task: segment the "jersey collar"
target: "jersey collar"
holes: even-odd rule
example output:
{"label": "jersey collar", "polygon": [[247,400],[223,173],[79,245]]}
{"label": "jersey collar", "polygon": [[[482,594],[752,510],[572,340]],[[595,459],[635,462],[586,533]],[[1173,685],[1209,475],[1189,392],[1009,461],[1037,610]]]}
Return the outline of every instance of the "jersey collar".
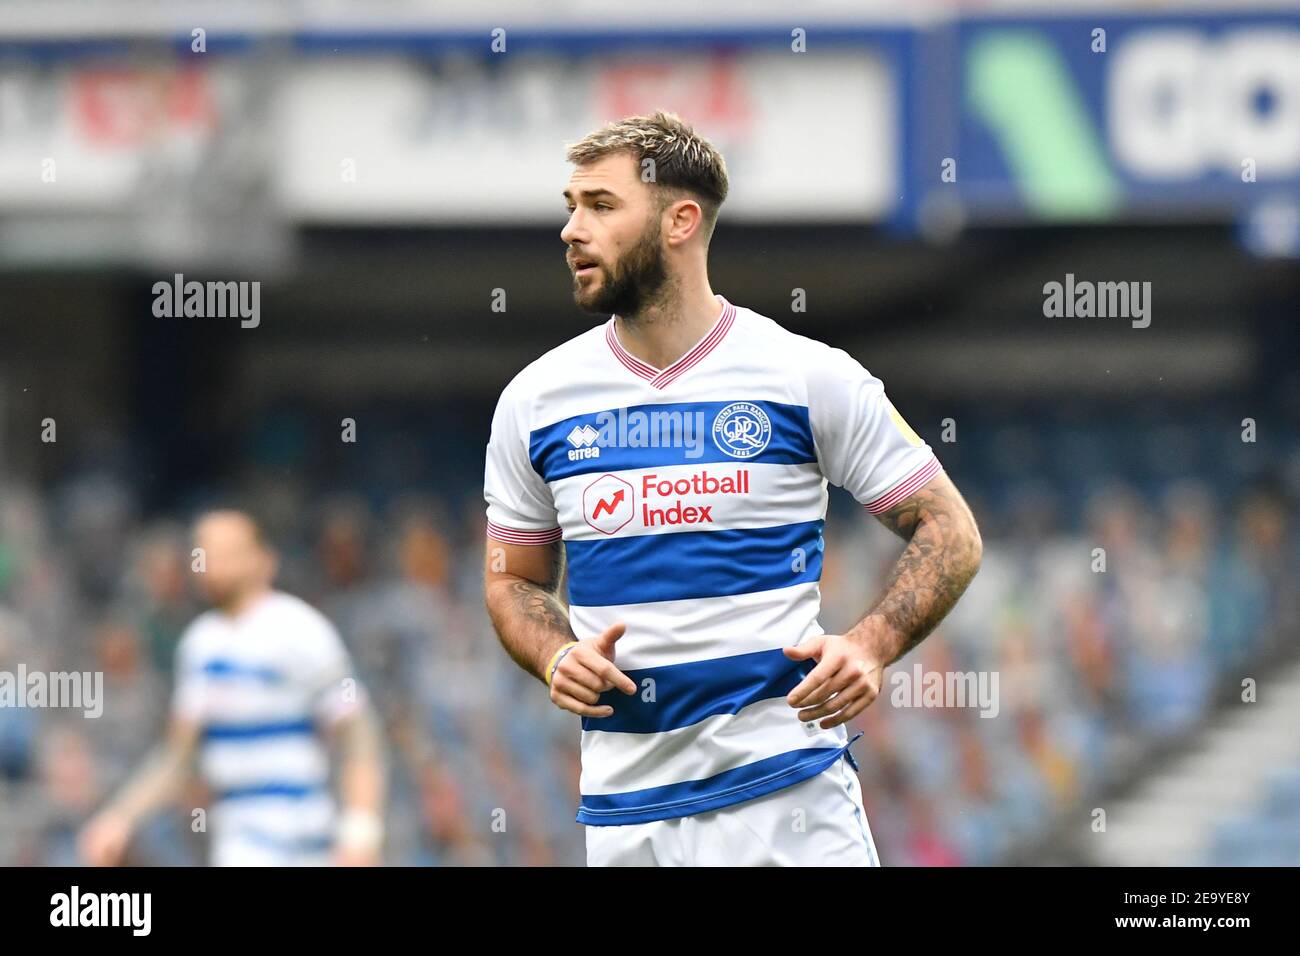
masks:
{"label": "jersey collar", "polygon": [[657,369],[632,355],[620,343],[615,331],[616,316],[611,316],[606,325],[606,341],[615,358],[632,373],[647,381],[654,387],[661,390],[705,358],[721,342],[735,321],[736,308],[720,295],[715,295],[722,306],[721,314],[710,331],[681,357],[664,369]]}

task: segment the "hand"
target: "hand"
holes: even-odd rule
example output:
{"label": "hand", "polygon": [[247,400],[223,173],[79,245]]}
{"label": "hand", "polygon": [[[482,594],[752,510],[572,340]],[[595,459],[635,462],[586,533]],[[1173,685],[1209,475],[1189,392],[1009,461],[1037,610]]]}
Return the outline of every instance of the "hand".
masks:
{"label": "hand", "polygon": [[611,627],[594,639],[581,641],[564,654],[555,670],[550,686],[550,700],[560,708],[582,716],[598,718],[613,715],[613,709],[610,705],[596,706],[600,694],[615,687],[627,695],[635,695],[637,689],[634,682],[614,666],[615,642],[625,633],[626,627],[620,623]]}
{"label": "hand", "polygon": [[814,659],[819,663],[788,695],[787,700],[792,707],[802,707],[797,717],[804,722],[825,718],[820,725],[822,729],[829,729],[852,720],[877,698],[882,684],[884,665],[858,643],[844,635],[820,635],[793,647],[784,648],[785,655],[792,660]]}
{"label": "hand", "polygon": [[121,861],[131,837],[132,825],[126,817],[110,810],[103,812],[88,822],[79,835],[78,843],[81,854],[87,863],[92,866],[117,866]]}

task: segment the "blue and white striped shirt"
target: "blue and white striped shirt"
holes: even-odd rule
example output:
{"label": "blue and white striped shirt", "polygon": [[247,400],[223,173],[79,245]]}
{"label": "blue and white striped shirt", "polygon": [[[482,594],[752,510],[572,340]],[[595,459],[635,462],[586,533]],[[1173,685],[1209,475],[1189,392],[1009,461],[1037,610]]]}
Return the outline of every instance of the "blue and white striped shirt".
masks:
{"label": "blue and white striped shirt", "polygon": [[214,609],[201,615],[186,629],[177,650],[177,685],[172,709],[177,718],[198,723],[203,730],[199,764],[203,779],[214,792],[211,832],[214,840],[240,840],[290,853],[320,852],[331,844],[335,810],[330,792],[328,750],[320,731],[355,709],[362,695],[339,633],[324,616],[297,597],[273,591],[235,618]]}
{"label": "blue and white striped shirt", "polygon": [[654,369],[627,353],[616,336],[614,319],[560,346],[525,368],[503,391],[493,422],[484,479],[489,535],[508,544],[565,543],[571,626],[580,639],[590,639],[619,621],[628,627],[616,647],[616,663],[639,687],[635,698],[612,690],[601,697],[613,716],[582,719],[581,823],[592,825],[632,824],[705,812],[773,792],[826,770],[847,751],[847,732],[802,723],[784,697],[815,664],[788,660],[781,650],[823,632],[818,622],[827,481],[846,488],[873,513],[883,512],[925,485],[940,471],[939,461],[890,404],[881,383],[846,353],[796,334],[719,296],[720,314],[710,333],[668,369]]}

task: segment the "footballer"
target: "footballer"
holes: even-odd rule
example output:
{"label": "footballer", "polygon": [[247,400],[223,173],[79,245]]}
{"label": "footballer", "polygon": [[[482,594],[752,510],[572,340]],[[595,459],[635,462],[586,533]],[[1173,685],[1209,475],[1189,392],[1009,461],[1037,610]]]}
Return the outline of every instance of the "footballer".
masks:
{"label": "footballer", "polygon": [[[707,272],[708,244],[729,184],[720,152],[676,116],[660,112],[610,123],[569,148],[568,219],[561,233],[578,307],[607,319],[526,366],[503,390],[493,419],[484,472],[487,513],[486,603],[499,638],[513,659],[547,685],[553,704],[582,718],[579,822],[583,824],[589,865],[878,865],[845,726],[877,698],[885,669],[924,639],[947,614],[978,570],[983,546],[972,514],[931,450],[891,405],[881,382],[845,352],[802,336],[712,291]],[[843,634],[826,634],[818,623],[828,482],[843,488],[907,543],[883,594],[860,622]]]}
{"label": "footballer", "polygon": [[[195,542],[205,561],[196,579],[212,607],[189,625],[178,644],[176,686],[168,737],[114,798],[86,825],[80,840],[82,855],[93,865],[119,864],[138,824],[163,803],[174,798],[194,759],[215,799],[209,815],[212,861],[217,866],[379,865],[384,791],[383,749],[376,716],[359,684],[340,636],[327,618],[298,598],[272,588],[277,562],[254,518],[243,512],[219,509],[202,516],[195,526]],[[329,743],[337,745],[341,815],[331,792]]]}

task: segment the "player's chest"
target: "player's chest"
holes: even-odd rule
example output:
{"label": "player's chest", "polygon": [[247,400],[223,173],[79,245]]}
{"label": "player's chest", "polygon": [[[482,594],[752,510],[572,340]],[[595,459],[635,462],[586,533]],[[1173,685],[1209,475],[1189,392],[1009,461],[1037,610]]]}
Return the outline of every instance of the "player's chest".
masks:
{"label": "player's chest", "polygon": [[779,400],[729,397],[725,399],[633,406],[571,416],[534,434],[530,449],[535,469],[548,483],[567,541],[677,531],[706,531],[765,526],[811,520],[824,512],[825,484],[818,466],[806,407]]}
{"label": "player's chest", "polygon": [[274,628],[242,628],[239,634],[228,634],[206,643],[194,675],[202,685],[208,702],[214,707],[239,709],[253,707],[270,700],[283,700],[301,695],[303,684],[301,673],[303,666],[286,643],[279,640]]}

